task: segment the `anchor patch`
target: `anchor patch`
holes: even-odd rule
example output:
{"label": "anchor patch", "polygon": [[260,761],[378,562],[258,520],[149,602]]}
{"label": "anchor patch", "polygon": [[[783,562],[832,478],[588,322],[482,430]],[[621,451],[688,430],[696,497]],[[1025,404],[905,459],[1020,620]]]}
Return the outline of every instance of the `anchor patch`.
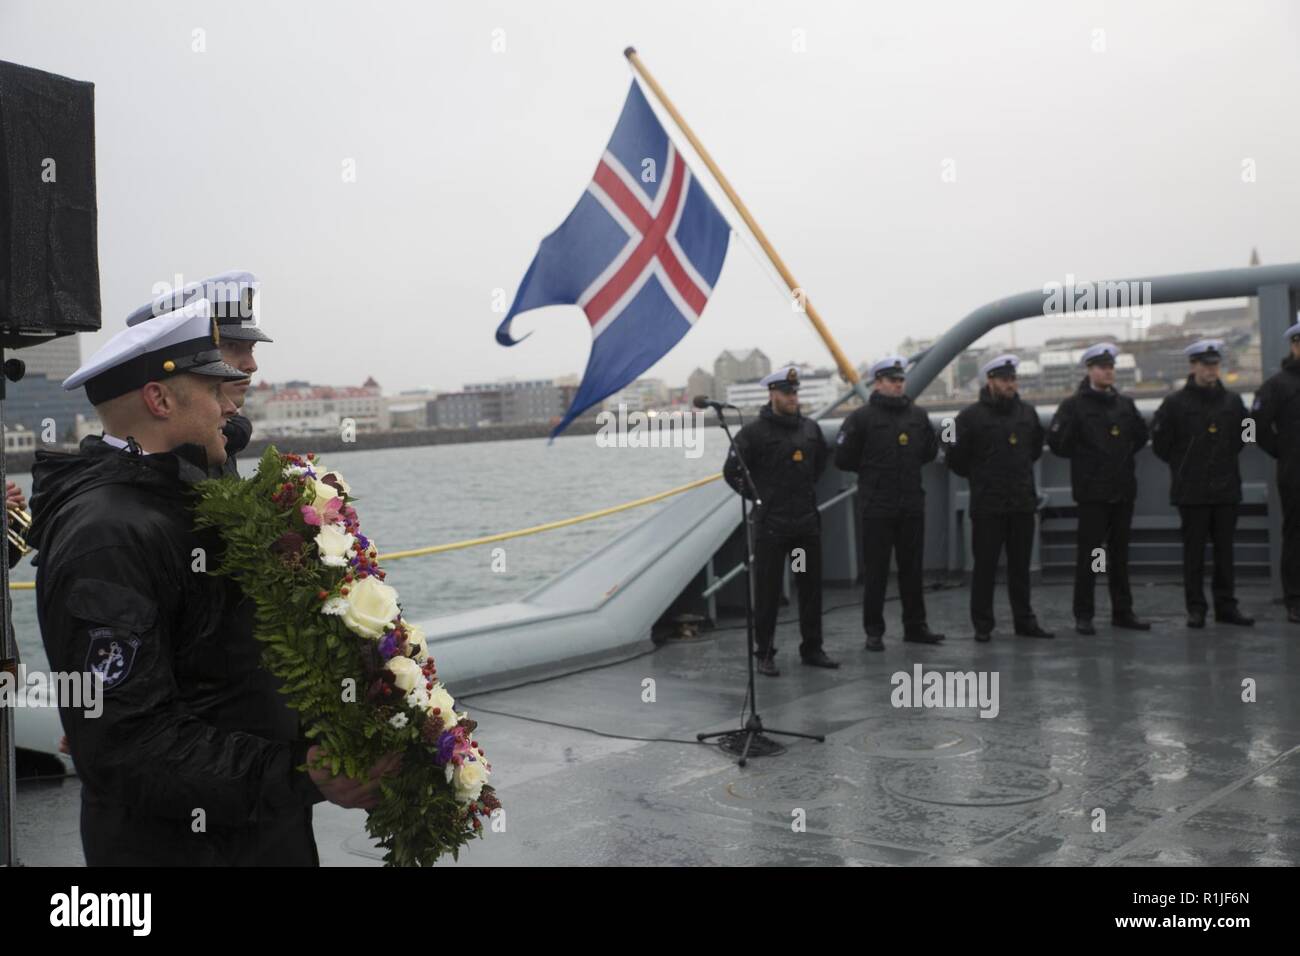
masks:
{"label": "anchor patch", "polygon": [[131,636],[116,636],[112,628],[97,628],[90,631],[90,640],[84,670],[102,677],[104,690],[109,690],[121,684],[129,675],[141,642],[139,638]]}

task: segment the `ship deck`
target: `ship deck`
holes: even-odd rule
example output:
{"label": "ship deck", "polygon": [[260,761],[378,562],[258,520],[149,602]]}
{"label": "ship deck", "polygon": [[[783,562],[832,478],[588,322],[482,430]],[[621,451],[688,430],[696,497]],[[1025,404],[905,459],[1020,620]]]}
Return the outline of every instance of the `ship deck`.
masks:
{"label": "ship deck", "polygon": [[[896,602],[889,604],[885,654],[863,651],[857,591],[827,589],[826,650],[843,664],[836,672],[800,666],[792,608],[784,610],[778,634],[780,678],[758,677],[759,709],[766,726],[826,735],[825,743],[788,739],[785,754],[752,759],[744,770],[715,746],[693,743],[695,733],[736,727],[744,694],[744,622],[728,621],[701,640],[675,643],[574,674],[469,697],[461,702],[476,717],[505,810],[504,828],[467,847],[458,865],[1297,865],[1300,861],[1300,633],[1258,583],[1238,589],[1243,609],[1259,618],[1256,628],[1184,628],[1180,587],[1137,581],[1137,610],[1156,623],[1149,634],[1111,630],[1100,615],[1098,637],[1077,637],[1068,626],[1069,584],[1051,583],[1034,590],[1041,619],[1059,634],[1053,641],[1010,637],[1008,626],[984,646],[972,642],[964,587],[929,593],[930,625],[949,634],[942,646],[902,644]],[[72,778],[18,784],[18,858],[28,865],[81,864],[77,781]],[[917,664],[926,670],[998,673],[999,713],[987,719],[970,709],[899,709],[891,706],[892,675]],[[378,865],[380,856],[365,836],[362,813],[323,805],[316,814],[317,839],[324,865]],[[1255,683],[1255,702],[1242,701],[1245,680]]]}

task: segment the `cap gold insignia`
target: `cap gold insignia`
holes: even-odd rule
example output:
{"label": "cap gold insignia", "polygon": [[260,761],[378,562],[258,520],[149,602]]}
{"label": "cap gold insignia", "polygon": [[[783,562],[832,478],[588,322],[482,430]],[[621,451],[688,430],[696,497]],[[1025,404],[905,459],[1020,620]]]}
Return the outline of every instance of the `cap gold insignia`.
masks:
{"label": "cap gold insignia", "polygon": [[909,443],[909,436],[907,432],[903,432],[898,434],[898,444],[905,446]]}
{"label": "cap gold insignia", "polygon": [[1218,431],[1216,423],[1211,423],[1208,428],[1208,431],[1212,434]]}
{"label": "cap gold insignia", "polygon": [[790,368],[786,375],[786,381],[791,382],[798,382],[798,374],[796,369]]}
{"label": "cap gold insignia", "polygon": [[1110,435],[1117,437],[1120,435],[1120,429],[1118,425],[1112,425],[1110,429]]}
{"label": "cap gold insignia", "polygon": [[169,359],[164,362],[162,367],[164,371],[169,373],[174,371],[176,367],[175,361]]}
{"label": "cap gold insignia", "polygon": [[792,460],[798,462],[803,460],[803,455],[801,449],[796,449],[793,454]]}
{"label": "cap gold insignia", "polygon": [[1018,435],[1014,432],[1009,435],[1009,444],[1014,445],[1018,444]]}

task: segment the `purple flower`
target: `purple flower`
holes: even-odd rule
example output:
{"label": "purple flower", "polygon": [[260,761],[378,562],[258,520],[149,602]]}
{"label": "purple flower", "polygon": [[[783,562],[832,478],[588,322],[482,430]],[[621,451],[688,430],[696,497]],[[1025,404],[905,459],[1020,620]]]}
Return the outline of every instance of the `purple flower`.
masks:
{"label": "purple flower", "polygon": [[399,642],[396,630],[388,632],[381,640],[379,646],[379,650],[382,658],[386,660],[398,655],[399,646]]}
{"label": "purple flower", "polygon": [[370,541],[365,535],[358,533],[356,536],[356,540],[359,547],[359,551],[364,552],[368,550],[370,546]]}
{"label": "purple flower", "polygon": [[451,759],[455,752],[457,741],[456,735],[451,731],[446,731],[438,738],[438,753],[435,761],[439,766],[444,765]]}

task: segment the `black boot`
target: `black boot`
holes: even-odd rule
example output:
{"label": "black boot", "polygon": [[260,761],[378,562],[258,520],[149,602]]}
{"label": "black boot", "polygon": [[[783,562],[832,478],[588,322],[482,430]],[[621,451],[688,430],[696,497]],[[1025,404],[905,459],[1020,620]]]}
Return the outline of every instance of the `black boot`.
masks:
{"label": "black boot", "polygon": [[1287,619],[1289,623],[1295,623],[1300,624],[1300,607],[1290,607],[1287,611]]}
{"label": "black boot", "polygon": [[976,642],[985,643],[990,641],[992,636],[990,632],[976,632],[974,639]]}
{"label": "black boot", "polygon": [[1204,609],[1189,609],[1186,623],[1188,628],[1197,629],[1201,629],[1205,627],[1206,619],[1206,613]]}
{"label": "black boot", "polygon": [[1094,636],[1097,632],[1090,618],[1077,618],[1075,624],[1075,629],[1078,634],[1088,636]]}
{"label": "black boot", "polygon": [[1234,607],[1221,613],[1216,613],[1215,617],[1216,622],[1248,627],[1254,626],[1254,618],[1241,613],[1239,609]]}
{"label": "black boot", "polygon": [[944,635],[940,633],[931,632],[926,624],[922,624],[905,634],[904,641],[916,643],[935,644],[944,640]]}
{"label": "black boot", "polygon": [[885,648],[883,640],[883,635],[876,635],[868,634],[866,640],[865,649],[871,651],[883,651]]}
{"label": "black boot", "polygon": [[767,652],[769,653],[757,655],[757,671],[761,674],[771,677],[779,676],[780,673],[775,664],[774,657],[774,652]]}
{"label": "black boot", "polygon": [[1150,623],[1140,620],[1134,613],[1130,612],[1112,617],[1112,625],[1117,628],[1140,631],[1149,631],[1151,627]]}
{"label": "black boot", "polygon": [[822,649],[817,650],[801,655],[801,662],[805,665],[823,668],[836,669],[841,665],[828,657]]}
{"label": "black boot", "polygon": [[1031,626],[1016,629],[1016,635],[1037,638],[1054,638],[1055,633],[1044,629],[1035,621]]}

